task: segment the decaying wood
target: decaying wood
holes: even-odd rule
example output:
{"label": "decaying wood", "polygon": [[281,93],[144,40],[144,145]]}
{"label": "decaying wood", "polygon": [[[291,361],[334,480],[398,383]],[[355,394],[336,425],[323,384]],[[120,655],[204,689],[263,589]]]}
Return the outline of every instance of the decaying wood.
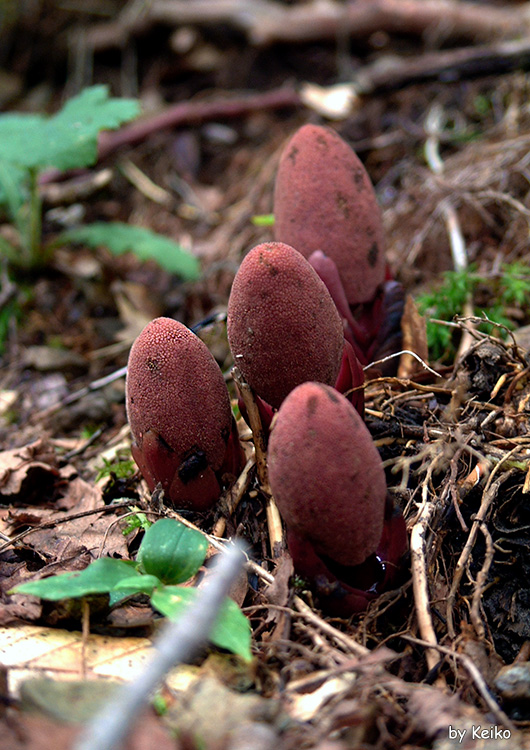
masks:
{"label": "decaying wood", "polygon": [[478,42],[501,38],[520,37],[529,26],[528,3],[499,8],[486,3],[470,3],[445,0],[355,0],[343,3],[332,0],[313,0],[313,2],[285,5],[269,0],[154,0],[140,14],[132,14],[128,8],[114,21],[94,27],[87,32],[86,40],[94,49],[121,46],[132,36],[156,23],[178,26],[228,24],[244,32],[251,43],[261,46],[269,45],[275,42],[304,42],[328,39],[349,35],[355,38],[368,38],[372,33],[381,32],[427,36],[436,39],[466,39]]}
{"label": "decaying wood", "polygon": [[373,62],[359,68],[354,74],[354,87],[358,93],[367,93],[398,88],[408,83],[436,79],[451,81],[504,72],[519,69],[526,69],[530,64],[530,37],[515,40],[499,41],[454,49],[431,51],[404,58],[393,56],[380,56]]}

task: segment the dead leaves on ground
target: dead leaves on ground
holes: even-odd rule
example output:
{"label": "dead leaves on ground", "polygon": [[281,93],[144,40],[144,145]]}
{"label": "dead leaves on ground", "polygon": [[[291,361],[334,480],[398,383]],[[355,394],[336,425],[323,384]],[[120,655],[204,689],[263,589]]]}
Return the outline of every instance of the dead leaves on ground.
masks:
{"label": "dead leaves on ground", "polygon": [[0,530],[8,541],[23,533],[12,549],[9,541],[0,542],[0,624],[6,624],[21,618],[32,621],[41,615],[41,607],[36,598],[19,595],[10,596],[6,592],[20,583],[35,577],[37,569],[39,577],[82,569],[101,555],[129,558],[127,542],[122,533],[123,523],[119,519],[120,510],[105,505],[100,488],[82,479],[70,464],[61,466],[57,456],[46,440],[42,439],[21,448],[0,452]]}

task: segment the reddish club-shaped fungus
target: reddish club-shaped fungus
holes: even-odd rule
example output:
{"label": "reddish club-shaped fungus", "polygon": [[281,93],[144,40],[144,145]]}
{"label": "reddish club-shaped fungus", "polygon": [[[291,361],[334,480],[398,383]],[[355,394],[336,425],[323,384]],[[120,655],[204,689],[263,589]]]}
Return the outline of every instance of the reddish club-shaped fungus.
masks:
{"label": "reddish club-shaped fungus", "polygon": [[331,129],[313,125],[305,125],[299,129],[287,144],[281,158],[276,179],[274,196],[275,236],[278,240],[293,245],[307,258],[315,251],[320,250],[336,263],[349,305],[370,302],[384,281],[385,269],[384,237],[380,212],[372,184],[362,163],[347,143]]}
{"label": "reddish club-shaped fungus", "polygon": [[306,124],[298,130],[287,144],[280,160],[274,191],[275,239],[294,246],[310,261],[326,284],[344,322],[345,335],[363,364],[400,346],[400,323],[403,301],[401,286],[391,281],[385,258],[383,225],[374,190],[364,166],[349,145],[332,129]]}
{"label": "reddish club-shaped fungus", "polygon": [[[344,340],[343,326],[335,305],[325,285],[305,258],[295,249],[283,243],[271,242],[261,244],[253,248],[244,259],[233,282],[228,305],[227,328],[229,344],[236,364],[245,379],[260,399],[274,409],[278,408],[289,392],[302,382],[313,380],[333,386],[339,381],[344,390],[361,385],[364,379],[363,372],[350,347]],[[363,405],[363,394],[361,388],[352,397],[361,412]]]}
{"label": "reddish club-shaped fungus", "polygon": [[284,401],[277,414],[270,437],[268,454],[270,486],[286,526],[288,545],[296,571],[306,577],[314,587],[323,605],[331,612],[347,615],[365,608],[370,600],[389,587],[395,578],[407,546],[406,530],[402,514],[395,509],[388,495],[382,462],[365,424],[348,400],[334,389],[320,383],[308,382],[296,387]]}
{"label": "reddish club-shaped fungus", "polygon": [[227,389],[220,368],[204,343],[184,325],[172,319],[162,317],[154,320],[147,325],[132,346],[129,357],[126,390],[127,414],[133,438],[132,454],[150,489],[161,483],[166,501],[176,507],[202,511],[212,506],[219,497],[225,477],[237,474],[241,466],[242,456]]}

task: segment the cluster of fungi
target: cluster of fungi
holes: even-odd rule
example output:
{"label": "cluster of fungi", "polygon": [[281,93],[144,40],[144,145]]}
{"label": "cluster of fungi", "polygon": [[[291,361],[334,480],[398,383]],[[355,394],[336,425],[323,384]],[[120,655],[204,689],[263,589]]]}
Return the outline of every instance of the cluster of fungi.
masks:
{"label": "cluster of fungi", "polygon": [[[274,192],[275,240],[255,246],[245,257],[234,279],[228,303],[227,335],[234,362],[252,390],[268,440],[268,467],[270,487],[285,525],[287,544],[296,571],[311,585],[322,607],[332,614],[348,615],[359,611],[396,581],[408,546],[404,519],[388,493],[383,465],[364,420],[364,366],[399,350],[403,292],[386,265],[381,217],[373,188],[361,161],[345,141],[331,129],[306,124],[287,143],[279,165]],[[131,348],[127,379],[127,411],[133,439],[132,454],[151,491],[161,484],[167,503],[176,508],[203,511],[211,508],[242,469],[244,458],[223,374],[206,345],[184,325],[170,318],[157,318],[147,325]],[[392,358],[381,367],[395,367]]]}

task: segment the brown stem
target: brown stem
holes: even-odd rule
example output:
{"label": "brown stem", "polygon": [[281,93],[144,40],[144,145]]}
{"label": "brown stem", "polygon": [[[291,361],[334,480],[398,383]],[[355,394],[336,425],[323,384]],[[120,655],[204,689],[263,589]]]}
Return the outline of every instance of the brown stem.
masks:
{"label": "brown stem", "polygon": [[169,107],[162,112],[142,119],[117,131],[103,132],[100,136],[98,152],[99,160],[103,159],[123,145],[130,145],[142,141],[153,133],[187,124],[197,124],[208,120],[237,118],[256,111],[297,107],[302,103],[296,90],[291,87],[282,87],[268,92],[222,100],[182,102]]}
{"label": "brown stem", "polygon": [[94,49],[122,46],[131,36],[146,30],[156,23],[181,26],[186,24],[205,25],[228,24],[243,31],[254,45],[264,46],[277,42],[303,42],[335,38],[345,34],[357,38],[367,38],[375,32],[404,33],[440,39],[466,39],[478,42],[501,38],[522,37],[529,24],[528,3],[506,5],[502,8],[486,3],[455,2],[451,0],[352,0],[344,3],[333,0],[317,0],[287,6],[273,0],[153,0],[144,13],[135,17],[123,12],[112,22],[95,26],[86,34],[86,41]]}

